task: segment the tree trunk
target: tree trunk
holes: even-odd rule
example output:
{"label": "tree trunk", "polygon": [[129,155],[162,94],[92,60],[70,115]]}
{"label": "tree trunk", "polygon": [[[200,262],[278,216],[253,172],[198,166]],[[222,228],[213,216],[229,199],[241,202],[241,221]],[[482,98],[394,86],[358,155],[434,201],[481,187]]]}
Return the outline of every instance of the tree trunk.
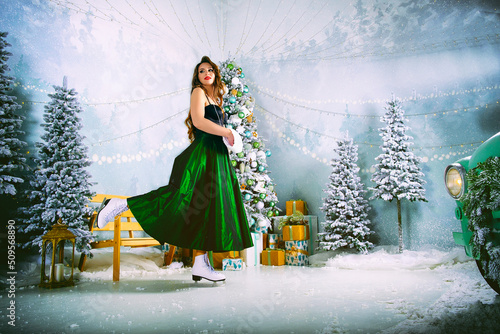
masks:
{"label": "tree trunk", "polygon": [[400,199],[397,199],[398,220],[398,226],[399,244],[399,253],[402,253],[403,251],[403,234],[402,227],[401,208],[401,203]]}

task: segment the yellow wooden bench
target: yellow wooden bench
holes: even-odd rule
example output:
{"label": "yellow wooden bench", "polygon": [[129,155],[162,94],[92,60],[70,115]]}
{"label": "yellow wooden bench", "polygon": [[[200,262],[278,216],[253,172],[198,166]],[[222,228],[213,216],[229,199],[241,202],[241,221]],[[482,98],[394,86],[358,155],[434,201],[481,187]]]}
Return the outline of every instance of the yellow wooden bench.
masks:
{"label": "yellow wooden bench", "polygon": [[[115,217],[114,221],[108,222],[108,224],[102,228],[97,228],[97,210],[92,215],[89,224],[89,228],[91,232],[100,231],[114,231],[114,235],[113,239],[95,241],[90,244],[93,249],[101,248],[113,247],[113,281],[119,281],[120,273],[120,246],[131,247],[145,247],[158,246],[161,244],[152,237],[134,237],[134,231],[144,231],[139,223],[131,220],[135,218],[129,209],[121,214]],[[129,196],[112,195],[98,194],[91,199],[91,203],[102,203],[103,199],[118,198],[126,199]],[[169,252],[164,255],[165,266],[171,264],[176,246],[170,246]],[[86,259],[86,255],[82,254],[79,264],[80,271],[84,270]],[[128,237],[122,237],[122,231],[128,232]]]}

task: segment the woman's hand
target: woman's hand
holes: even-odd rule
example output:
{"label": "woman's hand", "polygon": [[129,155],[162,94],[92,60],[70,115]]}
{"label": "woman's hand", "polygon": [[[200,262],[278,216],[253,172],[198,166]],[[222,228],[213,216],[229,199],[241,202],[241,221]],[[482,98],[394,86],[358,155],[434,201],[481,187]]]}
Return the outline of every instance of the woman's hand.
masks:
{"label": "woman's hand", "polygon": [[233,146],[234,144],[234,140],[235,142],[234,136],[231,130],[229,129],[227,129],[228,133],[228,135],[224,137],[228,138],[227,139],[230,146]]}

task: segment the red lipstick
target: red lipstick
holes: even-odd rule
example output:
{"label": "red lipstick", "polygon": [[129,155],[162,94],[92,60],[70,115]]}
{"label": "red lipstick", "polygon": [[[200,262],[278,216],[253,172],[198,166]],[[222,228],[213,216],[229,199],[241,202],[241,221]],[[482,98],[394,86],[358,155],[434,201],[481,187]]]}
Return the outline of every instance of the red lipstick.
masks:
{"label": "red lipstick", "polygon": [[212,79],[211,78],[210,76],[207,76],[203,79],[208,80]]}

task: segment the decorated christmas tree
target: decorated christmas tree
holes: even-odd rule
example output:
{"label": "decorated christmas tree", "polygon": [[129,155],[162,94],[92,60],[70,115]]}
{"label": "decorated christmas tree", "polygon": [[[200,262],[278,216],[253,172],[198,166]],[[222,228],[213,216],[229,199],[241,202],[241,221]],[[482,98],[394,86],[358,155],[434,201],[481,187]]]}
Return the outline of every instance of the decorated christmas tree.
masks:
{"label": "decorated christmas tree", "polygon": [[367,226],[371,223],[367,217],[370,209],[367,201],[363,196],[366,192],[359,176],[359,167],[357,166],[358,154],[357,152],[358,148],[346,134],[345,138],[337,141],[337,148],[334,150],[338,157],[333,158],[330,163],[333,169],[329,178],[330,182],[327,186],[326,192],[327,196],[324,200],[323,206],[320,208],[325,214],[326,220],[323,224],[325,232],[318,233],[319,249],[328,250],[334,250],[340,248],[354,248],[365,254],[373,245],[368,239],[373,232]]}
{"label": "decorated christmas tree", "polygon": [[82,143],[83,137],[78,133],[82,126],[77,114],[83,111],[76,98],[77,92],[73,89],[68,89],[65,77],[62,87],[54,86],[55,93],[49,95],[52,101],[45,106],[44,121],[42,127],[46,130],[42,136],[43,142],[37,143],[38,157],[34,160],[37,166],[30,184],[32,188],[26,193],[29,201],[28,206],[21,209],[24,214],[24,219],[20,231],[28,234],[30,240],[23,246],[28,247],[41,248],[43,235],[50,230],[52,226],[61,220],[76,237],[76,244],[79,250],[88,253],[91,236],[88,227],[88,219],[93,209],[88,207],[90,197],[93,195],[91,191],[90,174],[84,169],[90,165],[87,153],[87,147]]}
{"label": "decorated christmas tree", "polygon": [[220,65],[221,77],[227,89],[224,99],[224,111],[229,117],[227,127],[234,129],[241,135],[243,143],[243,151],[237,154],[231,153],[231,160],[236,172],[241,186],[241,190],[250,225],[254,231],[265,231],[271,225],[270,218],[279,214],[276,206],[278,199],[274,190],[275,186],[268,174],[268,166],[266,160],[272,153],[265,148],[264,140],[257,134],[257,124],[252,112],[256,102],[249,92],[248,86],[245,85],[245,77],[241,68],[232,60],[227,60]]}
{"label": "decorated christmas tree", "polygon": [[404,123],[404,111],[401,106],[401,102],[397,99],[393,99],[387,103],[386,112],[381,121],[386,123],[386,127],[379,129],[381,137],[383,138],[382,153],[376,159],[379,163],[374,165],[375,170],[371,180],[376,183],[376,187],[370,188],[374,195],[369,199],[379,198],[390,202],[395,199],[397,203],[398,219],[399,252],[403,252],[403,237],[401,213],[401,200],[405,198],[410,201],[426,201],[423,176],[419,166],[421,159],[416,156],[410,149],[412,137],[405,134],[409,128]]}
{"label": "decorated christmas tree", "polygon": [[7,75],[9,68],[7,64],[7,60],[12,54],[5,49],[10,46],[5,39],[8,33],[0,32],[0,195],[15,195],[17,192],[16,186],[25,181],[20,177],[19,172],[27,167],[25,158],[21,151],[27,144],[18,138],[23,134],[21,128],[24,117],[16,114],[14,111],[22,107],[16,101],[16,97],[7,95],[12,90],[13,78]]}

